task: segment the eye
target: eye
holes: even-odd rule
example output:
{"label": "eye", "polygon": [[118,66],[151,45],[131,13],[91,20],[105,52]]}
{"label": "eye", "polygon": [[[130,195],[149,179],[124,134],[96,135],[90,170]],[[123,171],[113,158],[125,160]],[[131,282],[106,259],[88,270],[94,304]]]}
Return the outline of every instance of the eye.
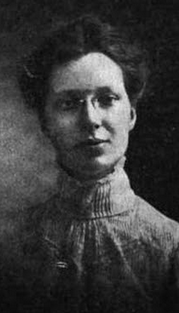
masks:
{"label": "eye", "polygon": [[113,106],[115,103],[116,102],[120,100],[120,97],[118,95],[112,94],[107,94],[103,95],[100,95],[97,99],[97,100],[100,104],[101,106],[108,107]]}
{"label": "eye", "polygon": [[67,99],[58,99],[57,103],[55,104],[57,104],[57,108],[62,111],[68,111],[77,109],[84,101],[83,99],[79,98],[71,98]]}

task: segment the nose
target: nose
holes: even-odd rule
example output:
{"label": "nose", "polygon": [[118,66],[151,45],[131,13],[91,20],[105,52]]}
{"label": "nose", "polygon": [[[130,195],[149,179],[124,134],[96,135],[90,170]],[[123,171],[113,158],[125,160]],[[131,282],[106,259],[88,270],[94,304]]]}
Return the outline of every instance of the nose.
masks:
{"label": "nose", "polygon": [[102,113],[98,103],[97,99],[93,98],[92,96],[88,96],[85,101],[84,105],[83,106],[81,120],[82,123],[85,128],[90,128],[94,129],[99,128],[102,124]]}

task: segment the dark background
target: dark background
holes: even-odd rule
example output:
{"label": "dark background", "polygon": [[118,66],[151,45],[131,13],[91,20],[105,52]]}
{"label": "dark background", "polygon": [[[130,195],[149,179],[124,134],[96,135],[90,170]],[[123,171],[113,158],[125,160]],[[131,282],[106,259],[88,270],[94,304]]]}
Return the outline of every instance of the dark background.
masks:
{"label": "dark background", "polygon": [[125,23],[129,19],[134,32],[142,41],[149,53],[150,75],[145,97],[138,106],[138,119],[136,128],[131,135],[129,149],[127,155],[126,169],[130,176],[132,185],[137,194],[143,197],[162,212],[179,221],[179,167],[178,163],[179,147],[179,107],[178,103],[179,99],[178,77],[179,71],[179,6],[178,1],[167,0],[163,1],[142,0],[104,0],[86,1],[68,0],[58,1],[48,0],[38,1],[18,0],[14,1],[0,0],[0,146],[0,197],[1,213],[13,209],[27,207],[37,202],[44,201],[55,189],[55,183],[57,175],[54,159],[54,152],[50,145],[41,133],[36,116],[27,110],[19,91],[16,76],[17,67],[20,63],[23,56],[28,53],[38,41],[41,34],[60,18],[73,17],[82,13],[94,12],[106,17],[116,25],[120,19]]}

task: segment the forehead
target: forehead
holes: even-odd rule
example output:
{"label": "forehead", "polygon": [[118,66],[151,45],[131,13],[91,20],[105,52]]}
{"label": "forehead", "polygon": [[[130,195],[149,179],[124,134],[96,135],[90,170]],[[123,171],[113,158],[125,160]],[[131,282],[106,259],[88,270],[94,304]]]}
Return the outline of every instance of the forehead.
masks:
{"label": "forehead", "polygon": [[62,91],[73,90],[94,90],[101,87],[108,87],[113,90],[117,90],[123,87],[123,76],[122,69],[111,59],[105,55],[101,53],[90,53],[74,61],[72,61],[65,65],[57,65],[53,68],[50,80],[50,86],[53,92],[58,93]]}

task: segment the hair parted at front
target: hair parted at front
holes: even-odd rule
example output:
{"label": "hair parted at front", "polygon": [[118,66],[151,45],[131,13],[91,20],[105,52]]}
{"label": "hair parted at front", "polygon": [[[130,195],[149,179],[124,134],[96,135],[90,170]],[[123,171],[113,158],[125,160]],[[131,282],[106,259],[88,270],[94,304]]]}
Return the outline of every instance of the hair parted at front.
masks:
{"label": "hair parted at front", "polygon": [[53,65],[63,65],[73,60],[75,60],[89,53],[94,52],[102,53],[109,57],[121,67],[123,74],[125,87],[132,106],[135,106],[138,100],[143,94],[146,83],[147,75],[147,69],[145,61],[144,54],[134,42],[131,42],[127,32],[122,27],[118,29],[113,27],[107,23],[101,22],[99,18],[91,15],[86,15],[67,23],[60,24],[56,29],[52,31],[44,38],[42,42],[27,59],[23,65],[21,73],[19,77],[19,84],[22,92],[28,105],[36,109],[41,118],[44,112],[45,101],[49,88],[49,79]]}

